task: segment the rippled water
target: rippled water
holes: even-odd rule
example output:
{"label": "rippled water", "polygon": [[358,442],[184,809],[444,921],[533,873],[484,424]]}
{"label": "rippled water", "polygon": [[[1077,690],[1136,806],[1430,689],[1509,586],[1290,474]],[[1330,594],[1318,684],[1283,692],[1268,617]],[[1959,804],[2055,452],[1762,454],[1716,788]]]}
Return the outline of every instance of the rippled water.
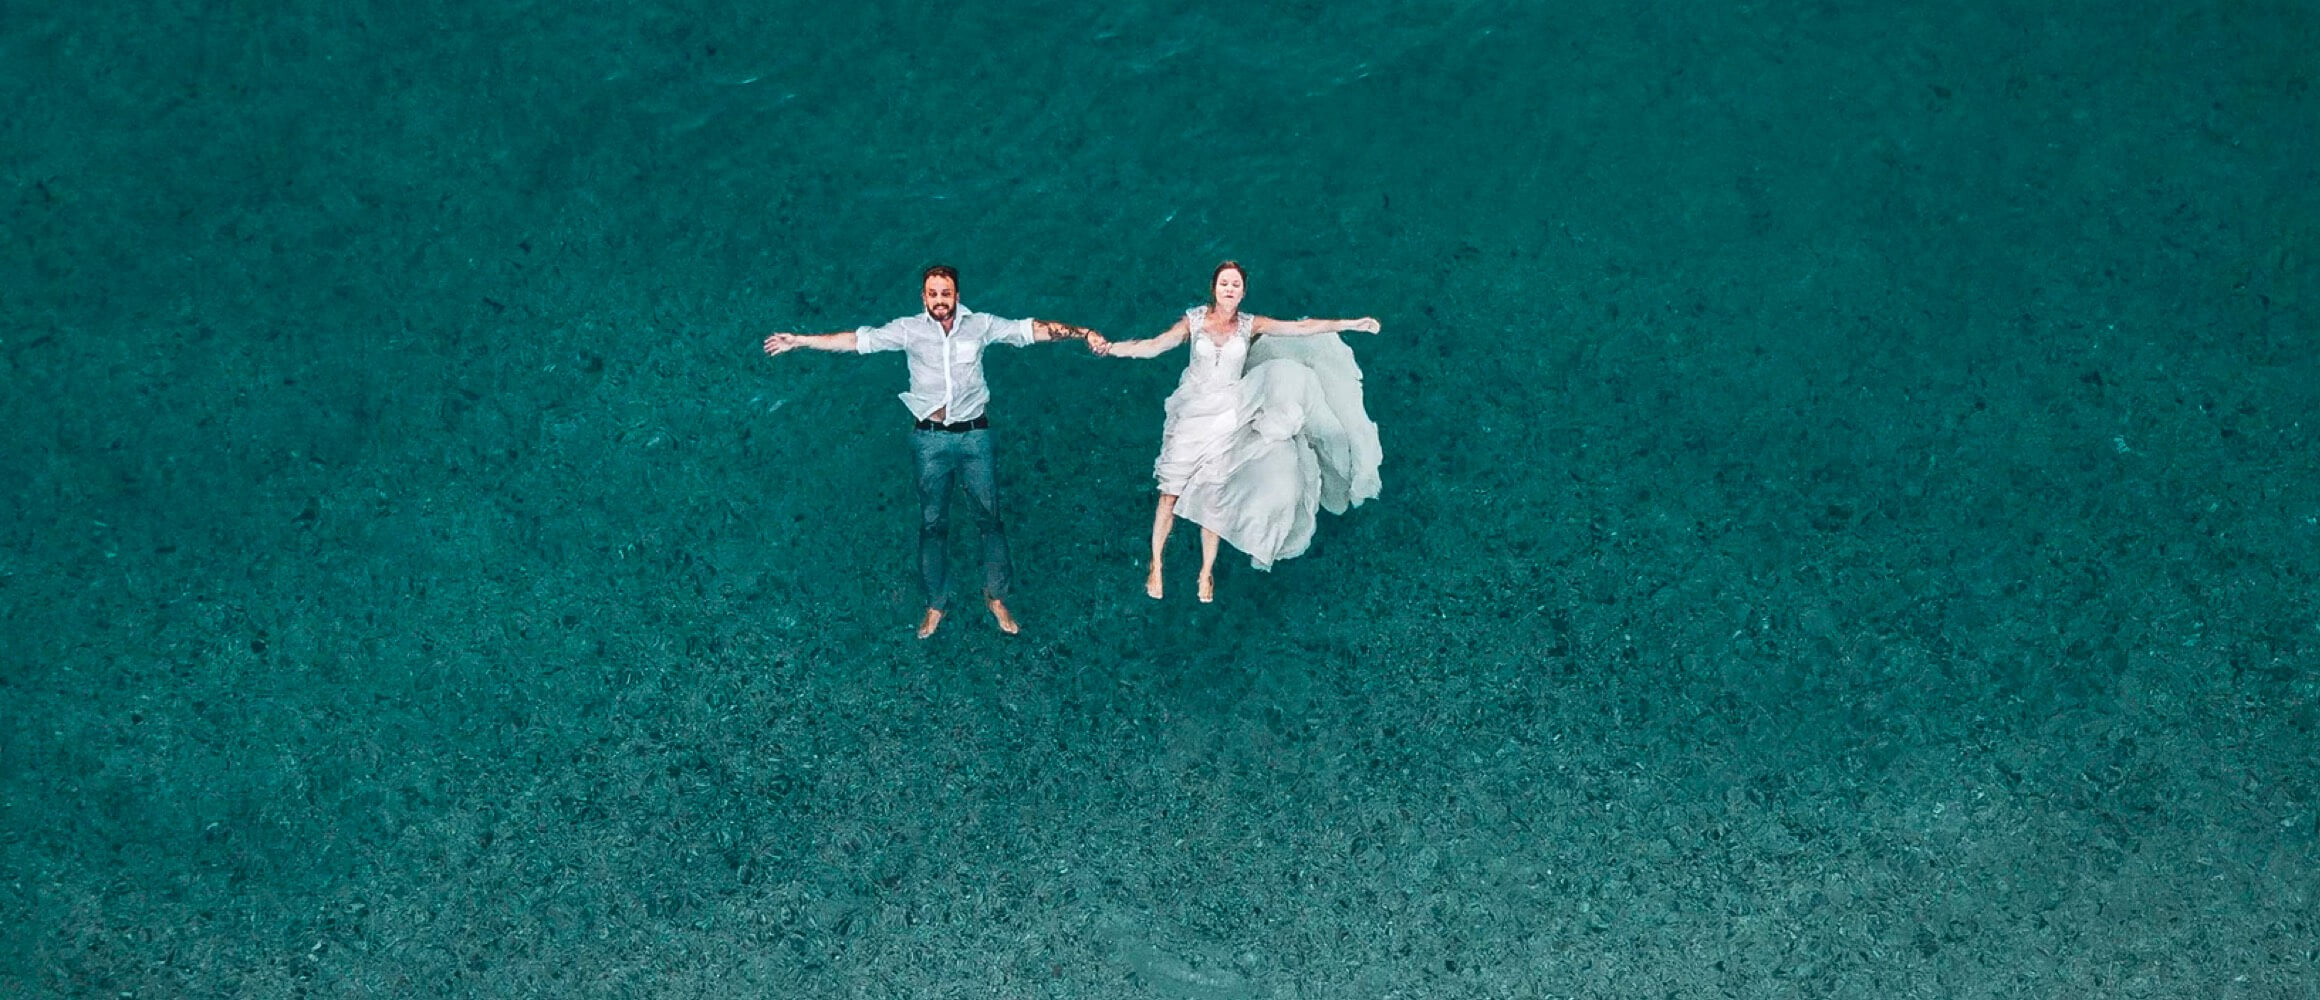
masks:
{"label": "rippled water", "polygon": [[[0,494],[0,871],[0,991],[44,995],[1756,996],[2293,996],[2320,971],[2309,877],[2316,843],[2313,404],[2316,16],[2300,5],[1550,5],[1505,3],[670,6],[509,4],[34,6],[0,21]],[[1181,357],[1137,365],[1047,345],[990,359],[1024,636],[1006,641],[971,613],[919,644],[899,358],[758,355],[766,331],[847,329],[913,311],[919,268],[954,263],[971,307],[1149,336],[1190,303],[1220,258],[1245,261],[1259,313],[1380,316],[1386,333],[1357,343],[1387,455],[1386,492],[1269,575],[1228,564],[1214,608],[1140,596],[1159,408]]]}

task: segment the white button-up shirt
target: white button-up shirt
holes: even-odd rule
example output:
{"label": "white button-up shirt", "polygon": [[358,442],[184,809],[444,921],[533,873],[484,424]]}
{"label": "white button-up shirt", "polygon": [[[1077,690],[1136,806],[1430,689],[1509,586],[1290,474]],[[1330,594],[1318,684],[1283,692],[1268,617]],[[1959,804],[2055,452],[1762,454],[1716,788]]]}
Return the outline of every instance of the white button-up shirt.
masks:
{"label": "white button-up shirt", "polygon": [[928,419],[938,411],[945,411],[945,422],[965,422],[984,415],[988,399],[988,388],[983,375],[981,360],[986,345],[1028,346],[1035,341],[1031,320],[1008,320],[970,311],[962,304],[957,306],[951,330],[946,334],[941,325],[924,311],[875,327],[862,327],[855,330],[858,354],[897,350],[906,351],[910,390],[898,395],[917,419]]}

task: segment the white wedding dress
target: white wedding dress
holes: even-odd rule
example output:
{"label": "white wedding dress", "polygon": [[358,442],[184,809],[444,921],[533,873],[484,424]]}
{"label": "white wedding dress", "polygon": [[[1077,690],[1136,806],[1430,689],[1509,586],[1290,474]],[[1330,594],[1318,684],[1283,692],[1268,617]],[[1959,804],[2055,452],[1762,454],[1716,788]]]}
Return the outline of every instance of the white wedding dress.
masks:
{"label": "white wedding dress", "polygon": [[1207,306],[1187,312],[1191,358],[1177,389],[1168,397],[1161,453],[1154,466],[1160,492],[1178,495],[1175,513],[1211,530],[1249,556],[1255,569],[1269,570],[1273,562],[1303,554],[1313,537],[1318,508],[1339,514],[1379,494],[1382,453],[1376,428],[1364,411],[1360,370],[1350,348],[1336,335],[1253,337],[1248,314],[1221,344],[1207,330]]}

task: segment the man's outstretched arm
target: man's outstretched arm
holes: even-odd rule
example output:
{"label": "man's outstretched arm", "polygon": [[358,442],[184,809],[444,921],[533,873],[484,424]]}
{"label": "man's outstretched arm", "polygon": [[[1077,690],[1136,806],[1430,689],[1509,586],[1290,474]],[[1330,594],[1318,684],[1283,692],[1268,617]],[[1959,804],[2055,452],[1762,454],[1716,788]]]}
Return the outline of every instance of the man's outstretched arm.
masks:
{"label": "man's outstretched arm", "polygon": [[1107,340],[1092,329],[1075,326],[1051,320],[1033,319],[1031,323],[1033,330],[1033,339],[1040,342],[1060,340],[1085,340],[1092,349],[1101,348]]}
{"label": "man's outstretched arm", "polygon": [[855,330],[821,335],[808,335],[792,333],[774,333],[764,340],[764,351],[769,355],[778,355],[790,350],[801,348],[837,352],[853,352],[857,350],[857,334]]}

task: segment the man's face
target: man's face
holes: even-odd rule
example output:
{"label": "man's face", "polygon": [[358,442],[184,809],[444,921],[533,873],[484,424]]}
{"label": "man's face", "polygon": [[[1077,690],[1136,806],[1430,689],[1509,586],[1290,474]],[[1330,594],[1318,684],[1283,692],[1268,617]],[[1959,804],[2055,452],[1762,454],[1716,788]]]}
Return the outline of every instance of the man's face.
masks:
{"label": "man's face", "polygon": [[940,323],[949,324],[955,315],[958,297],[955,282],[947,277],[938,275],[927,278],[922,287],[922,300],[929,316]]}

